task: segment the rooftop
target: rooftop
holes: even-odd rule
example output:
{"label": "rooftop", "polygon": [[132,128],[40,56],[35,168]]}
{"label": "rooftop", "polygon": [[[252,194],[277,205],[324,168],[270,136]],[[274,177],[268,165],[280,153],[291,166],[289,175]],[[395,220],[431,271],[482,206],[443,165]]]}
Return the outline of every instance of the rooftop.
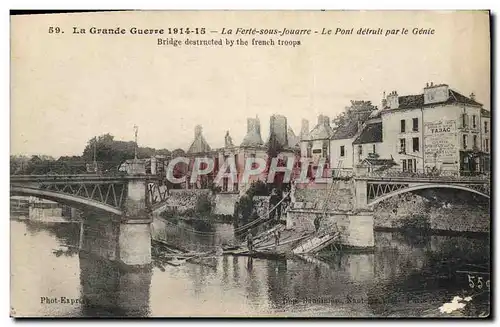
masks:
{"label": "rooftop", "polygon": [[369,118],[372,113],[371,111],[365,111],[358,114],[359,115],[358,120],[359,121],[352,120],[348,120],[348,123],[337,127],[335,128],[331,137],[331,139],[335,140],[344,139],[348,139],[354,137],[358,131],[359,126],[358,125],[358,121],[360,122],[364,122],[365,121]]}
{"label": "rooftop", "polygon": [[367,163],[372,166],[376,166],[391,167],[397,165],[393,158],[389,159],[370,158],[366,158],[361,162],[363,163]]}
{"label": "rooftop", "polygon": [[393,110],[402,109],[407,109],[420,108],[424,107],[433,106],[437,104],[451,104],[456,103],[472,105],[477,106],[482,106],[482,104],[470,98],[463,95],[455,90],[450,89],[448,90],[449,94],[448,99],[444,101],[430,104],[424,104],[424,94],[411,95],[401,96],[398,97],[399,103],[399,107]]}
{"label": "rooftop", "polygon": [[354,140],[353,144],[360,144],[375,143],[382,142],[382,124],[383,123],[379,122],[377,123],[367,124],[359,136]]}

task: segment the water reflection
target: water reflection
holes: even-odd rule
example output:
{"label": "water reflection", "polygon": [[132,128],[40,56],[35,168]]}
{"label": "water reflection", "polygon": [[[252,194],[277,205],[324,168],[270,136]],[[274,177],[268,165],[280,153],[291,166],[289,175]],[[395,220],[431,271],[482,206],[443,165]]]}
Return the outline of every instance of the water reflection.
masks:
{"label": "water reflection", "polygon": [[[489,237],[476,237],[421,235],[417,237],[397,233],[375,232],[375,251],[363,253],[333,253],[320,258],[298,257],[271,260],[233,256],[224,256],[196,259],[179,266],[166,265],[159,255],[153,255],[154,262],[151,269],[129,270],[74,250],[79,244],[80,226],[76,224],[45,225],[28,222],[11,221],[12,237],[13,306],[19,306],[19,313],[56,316],[169,316],[242,315],[265,316],[273,315],[294,316],[437,316],[437,307],[457,294],[468,294],[468,284],[456,281],[456,270],[468,264],[484,265],[489,263]],[[49,306],[38,303],[41,296],[62,297],[81,299],[81,304]],[[489,293],[486,297],[474,310],[480,312],[489,311]]]}
{"label": "water reflection", "polygon": [[82,316],[136,316],[140,317],[149,315],[149,305],[152,268],[132,269],[123,267],[104,260],[100,260],[94,257],[81,253],[79,257],[80,261],[80,270],[81,298],[83,302]]}

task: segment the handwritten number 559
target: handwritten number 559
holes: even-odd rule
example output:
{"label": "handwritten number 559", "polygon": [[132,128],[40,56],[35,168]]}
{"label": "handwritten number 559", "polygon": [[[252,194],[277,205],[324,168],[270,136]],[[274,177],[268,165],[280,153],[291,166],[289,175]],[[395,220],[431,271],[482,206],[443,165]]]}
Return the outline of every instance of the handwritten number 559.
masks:
{"label": "handwritten number 559", "polygon": [[51,27],[53,26],[49,27],[48,32],[50,34],[55,34],[53,33],[57,34],[62,32],[61,31],[60,27]]}

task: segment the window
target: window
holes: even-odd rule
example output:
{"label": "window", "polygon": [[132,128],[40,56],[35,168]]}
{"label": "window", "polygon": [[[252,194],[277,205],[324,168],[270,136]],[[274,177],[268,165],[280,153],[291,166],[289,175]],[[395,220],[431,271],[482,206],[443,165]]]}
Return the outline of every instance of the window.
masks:
{"label": "window", "polygon": [[405,133],[406,129],[406,127],[405,120],[401,120],[400,123],[400,127],[401,133]]}
{"label": "window", "polygon": [[323,144],[322,150],[323,152],[323,156],[326,157],[328,152],[328,141],[324,141]]}
{"label": "window", "polygon": [[311,153],[312,148],[312,144],[313,143],[309,142],[307,144],[307,157],[311,157],[312,156]]}
{"label": "window", "polygon": [[374,143],[372,146],[372,153],[374,153],[375,155],[376,151],[376,146]]}
{"label": "window", "polygon": [[468,119],[467,114],[463,113],[465,114],[462,114],[462,127],[465,128],[466,128],[468,124],[467,123]]}
{"label": "window", "polygon": [[489,139],[486,138],[484,141],[484,146],[485,152],[489,152]]}
{"label": "window", "polygon": [[404,172],[415,172],[417,167],[416,160],[417,159],[403,159],[402,162],[402,168]]}
{"label": "window", "polygon": [[345,146],[340,146],[340,156],[343,157],[345,156]]}
{"label": "window", "polygon": [[477,127],[476,120],[476,115],[472,115],[472,128],[476,129],[475,128]]}
{"label": "window", "polygon": [[363,150],[362,145],[358,145],[358,152],[359,156],[362,156],[363,152]]}
{"label": "window", "polygon": [[488,133],[488,123],[486,120],[484,123],[484,132],[487,133]]}
{"label": "window", "polygon": [[414,132],[418,132],[419,128],[418,118],[413,118],[412,120],[413,124],[412,131]]}
{"label": "window", "polygon": [[467,149],[467,136],[465,133],[462,138],[462,145],[463,149]]}
{"label": "window", "polygon": [[414,137],[412,140],[412,144],[413,152],[419,152],[420,148],[419,150],[419,139],[418,137]]}
{"label": "window", "polygon": [[477,148],[477,135],[473,135],[473,147],[476,148]]}
{"label": "window", "polygon": [[408,168],[407,166],[409,172],[413,172],[414,171],[413,160],[411,159],[406,160],[408,161],[407,164]]}
{"label": "window", "polygon": [[322,152],[322,150],[320,149],[316,149],[312,150],[312,153],[315,154],[321,154]]}
{"label": "window", "polygon": [[400,138],[400,151],[398,152],[402,153],[406,153],[406,141],[403,137],[401,140]]}

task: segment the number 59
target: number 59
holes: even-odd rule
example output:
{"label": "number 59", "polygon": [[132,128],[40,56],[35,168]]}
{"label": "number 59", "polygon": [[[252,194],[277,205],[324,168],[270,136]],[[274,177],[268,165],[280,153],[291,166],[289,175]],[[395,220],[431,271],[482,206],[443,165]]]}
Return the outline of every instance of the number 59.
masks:
{"label": "number 59", "polygon": [[50,35],[51,34],[55,33],[57,34],[61,32],[61,29],[58,27],[54,27],[50,26],[48,31]]}

